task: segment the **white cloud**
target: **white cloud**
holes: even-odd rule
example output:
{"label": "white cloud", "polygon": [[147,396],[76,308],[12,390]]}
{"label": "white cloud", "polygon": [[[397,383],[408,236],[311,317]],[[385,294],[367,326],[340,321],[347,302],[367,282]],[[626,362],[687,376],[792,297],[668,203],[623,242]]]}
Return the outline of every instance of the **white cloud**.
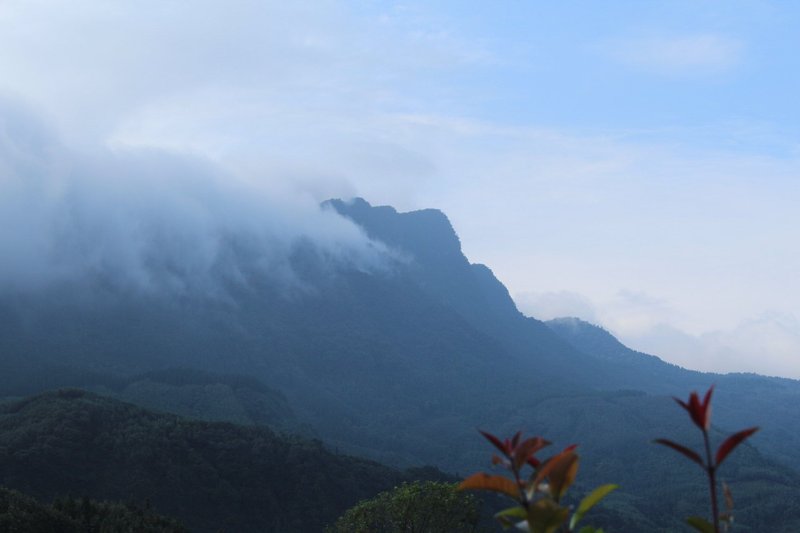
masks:
{"label": "white cloud", "polygon": [[703,74],[716,73],[728,70],[740,63],[744,48],[743,44],[737,40],[721,34],[703,33],[689,35],[640,37],[615,40],[601,45],[601,50],[616,61],[653,72],[665,74]]}
{"label": "white cloud", "polygon": [[682,366],[705,371],[728,372],[752,372],[800,379],[800,323],[794,314],[774,313],[764,313],[743,321],[728,329],[707,331],[697,335],[689,334],[665,323],[658,324],[635,335],[621,337],[628,345],[642,351],[654,354]]}
{"label": "white cloud", "polygon": [[22,290],[87,279],[129,288],[152,290],[217,289],[228,283],[247,283],[266,277],[296,288],[303,284],[295,276],[290,257],[303,242],[312,242],[322,261],[329,266],[344,262],[363,269],[382,268],[386,256],[382,245],[372,242],[351,221],[320,207],[314,198],[246,181],[204,159],[183,156],[156,150],[95,150],[78,152],[62,145],[48,129],[18,105],[0,100],[0,248],[3,258],[0,268],[0,290]]}
{"label": "white cloud", "polygon": [[[463,34],[419,8],[329,1],[263,2],[254,0],[179,2],[59,2],[8,0],[0,3],[0,90],[20,95],[56,123],[66,145],[85,145],[95,159],[98,145],[110,142],[104,173],[116,173],[123,160],[113,155],[137,147],[178,153],[180,161],[204,159],[200,176],[218,172],[247,182],[244,190],[226,186],[222,199],[233,202],[242,190],[260,191],[245,212],[260,216],[253,205],[272,196],[302,196],[309,205],[330,196],[362,195],[374,203],[390,203],[401,209],[440,207],[450,216],[470,259],[490,265],[512,293],[525,294],[532,314],[577,314],[634,337],[663,324],[695,337],[709,331],[729,331],[746,318],[764,311],[791,312],[800,297],[795,279],[800,266],[793,230],[800,225],[800,162],[796,151],[779,157],[740,148],[775,144],[773,139],[754,142],[722,121],[701,124],[703,143],[693,143],[698,131],[678,125],[666,133],[654,124],[646,142],[627,131],[576,129],[559,125],[559,115],[574,116],[572,126],[586,126],[574,112],[594,100],[581,101],[585,76],[574,61],[586,51],[561,50],[552,31],[531,40],[528,32],[503,40],[492,34],[496,48],[486,52],[475,28]],[[601,52],[636,68],[673,76],[728,72],[744,60],[744,41],[715,32],[633,38],[607,43]],[[113,201],[112,190],[85,180],[86,202]],[[530,58],[530,65],[483,71],[496,57]],[[164,187],[174,201],[193,189],[185,183]],[[554,71],[537,62],[537,51],[553,52]],[[551,128],[531,122],[547,107],[551,112]],[[594,24],[584,39],[596,39],[612,25]],[[684,119],[705,105],[701,97],[683,112]],[[647,115],[650,119],[684,101],[677,99]],[[146,201],[142,200],[123,223],[142,214]],[[733,146],[727,151],[710,151],[696,145]],[[641,77],[623,75],[613,89]],[[618,107],[622,113],[649,109],[646,102],[639,108]],[[208,216],[213,226],[224,218],[216,211]],[[593,71],[602,82],[607,61]],[[557,33],[576,48],[570,33]],[[611,102],[616,92],[596,101]],[[65,148],[68,162],[77,153]]]}
{"label": "white cloud", "polygon": [[[226,118],[227,106],[246,107],[277,129],[294,113],[310,115],[334,111],[339,116],[388,106],[409,107],[431,99],[431,90],[421,99],[414,96],[418,75],[488,61],[488,53],[474,43],[457,37],[443,24],[437,25],[399,9],[377,12],[334,1],[276,1],[234,0],[224,3],[202,0],[189,4],[174,1],[108,2],[80,1],[69,3],[12,0],[0,3],[0,90],[23,96],[48,112],[71,137],[90,137],[92,142],[115,133],[119,125],[148,118],[148,133],[173,133],[178,118],[202,119],[203,114]],[[168,111],[164,125],[153,123],[155,111]],[[191,124],[182,124],[181,134],[196,133],[185,131]]]}
{"label": "white cloud", "polygon": [[519,293],[514,295],[515,302],[520,311],[526,315],[542,320],[548,320],[565,317],[576,317],[588,322],[597,323],[595,307],[588,298],[576,293],[567,291],[559,291],[557,292],[544,292],[540,293],[526,292]]}
{"label": "white cloud", "polygon": [[729,368],[739,370],[800,378],[798,367],[800,363],[800,323],[794,314],[786,313],[768,312],[743,321],[731,330],[711,332],[700,337],[707,348],[708,357],[717,368]]}
{"label": "white cloud", "polygon": [[609,300],[594,301],[583,295],[568,291],[537,293],[522,293],[515,295],[515,301],[522,312],[542,320],[564,317],[575,317],[604,327],[630,348],[646,353],[656,355],[667,361],[690,369],[712,372],[750,372],[800,379],[800,321],[793,313],[765,312],[724,329],[704,330],[696,334],[686,332],[675,325],[680,314],[667,302],[643,293],[622,290]]}

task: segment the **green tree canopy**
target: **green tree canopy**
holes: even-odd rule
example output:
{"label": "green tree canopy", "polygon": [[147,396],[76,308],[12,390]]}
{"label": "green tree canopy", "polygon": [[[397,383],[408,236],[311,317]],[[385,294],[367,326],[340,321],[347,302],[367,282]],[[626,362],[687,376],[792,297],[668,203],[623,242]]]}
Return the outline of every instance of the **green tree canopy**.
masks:
{"label": "green tree canopy", "polygon": [[456,492],[456,484],[441,482],[428,481],[402,484],[390,491],[380,493],[374,498],[360,502],[339,518],[333,526],[327,528],[326,533],[435,533],[445,531],[456,533],[474,533],[479,531],[480,513],[480,503],[474,495]]}

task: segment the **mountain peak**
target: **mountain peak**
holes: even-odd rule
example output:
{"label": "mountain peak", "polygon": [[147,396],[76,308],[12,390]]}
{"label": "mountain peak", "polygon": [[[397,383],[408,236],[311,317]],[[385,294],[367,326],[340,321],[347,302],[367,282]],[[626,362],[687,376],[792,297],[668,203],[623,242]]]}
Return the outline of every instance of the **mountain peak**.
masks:
{"label": "mountain peak", "polygon": [[385,211],[396,214],[397,210],[393,207],[388,205],[378,206],[374,206],[362,197],[355,197],[348,199],[331,198],[321,203],[322,208],[331,208],[344,216],[352,214],[365,213],[374,209]]}
{"label": "mountain peak", "polygon": [[323,202],[322,206],[331,208],[341,215],[361,226],[370,238],[381,241],[389,246],[411,254],[419,261],[430,265],[455,260],[462,262],[466,261],[461,251],[460,241],[450,221],[442,211],[435,209],[426,209],[403,212],[399,212],[391,206],[374,206],[359,196],[350,200],[334,199]]}

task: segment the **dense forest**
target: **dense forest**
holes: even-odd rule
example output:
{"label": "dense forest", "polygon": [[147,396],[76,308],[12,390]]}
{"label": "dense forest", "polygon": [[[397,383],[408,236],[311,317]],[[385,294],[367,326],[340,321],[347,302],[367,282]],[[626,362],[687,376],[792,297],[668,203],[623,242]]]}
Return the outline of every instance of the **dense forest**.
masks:
{"label": "dense forest", "polygon": [[[446,476],[434,469],[420,469],[403,472],[371,462],[333,453],[316,441],[280,435],[264,427],[247,427],[228,424],[185,420],[174,416],[149,412],[131,405],[75,389],[68,389],[4,404],[0,409],[0,483],[47,502],[67,495],[151,505],[154,511],[178,518],[194,531],[319,531],[354,504],[402,482],[417,479],[440,479]],[[64,506],[54,508],[63,514]],[[47,511],[57,519],[60,514]]]}
{"label": "dense forest", "polygon": [[[75,515],[83,500],[58,501],[67,495],[125,502],[109,509],[93,507],[92,516],[120,516],[119,520],[151,520],[154,527],[179,527],[174,523],[140,511],[145,507],[176,518],[195,531],[320,531],[353,507],[338,523],[339,530],[350,520],[390,520],[391,498],[364,503],[383,491],[414,480],[457,480],[431,467],[403,471],[331,452],[318,441],[277,434],[267,428],[190,420],[153,412],[77,389],[64,389],[51,393],[4,403],[0,409],[0,483],[46,501],[57,501],[52,507],[30,507],[46,520],[89,520]],[[638,462],[629,463],[615,447],[636,445],[637,435],[647,434],[647,426],[638,433],[626,429],[618,437],[598,430],[597,439],[582,446],[585,466],[576,488],[575,501],[590,487],[589,480],[599,476],[628,488],[594,511],[594,521],[610,531],[670,531],[678,527],[682,515],[702,511],[704,487],[696,473],[674,457],[652,446]],[[799,526],[796,494],[800,488],[800,478],[745,445],[722,473],[736,495],[737,531],[793,531]],[[483,515],[464,515],[464,524],[487,529],[486,519],[502,504],[492,498],[469,512]],[[440,489],[423,505],[416,501],[421,516],[429,516],[434,500],[452,506],[454,500]],[[631,495],[643,490],[648,479],[676,480],[650,487],[648,499]],[[584,423],[598,413],[588,412],[568,423]],[[661,428],[690,438],[679,426]],[[603,400],[614,404],[626,395]],[[396,497],[408,498],[409,488]],[[654,411],[656,427],[661,413]],[[619,417],[632,416],[622,410]],[[641,394],[626,397],[642,399]]]}
{"label": "dense forest", "polygon": [[174,519],[158,515],[148,509],[129,504],[99,502],[85,498],[62,497],[51,504],[45,504],[19,492],[0,487],[0,530],[9,533],[94,533],[115,532],[188,533],[187,529]]}

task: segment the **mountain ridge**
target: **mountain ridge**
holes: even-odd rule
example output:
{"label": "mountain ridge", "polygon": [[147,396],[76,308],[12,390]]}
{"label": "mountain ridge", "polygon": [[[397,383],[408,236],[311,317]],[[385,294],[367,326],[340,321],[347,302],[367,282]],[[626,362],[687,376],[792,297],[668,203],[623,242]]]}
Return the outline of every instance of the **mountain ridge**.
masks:
{"label": "mountain ridge", "polygon": [[[91,306],[93,295],[82,287],[64,287],[52,294],[0,296],[0,353],[0,394],[32,393],[57,372],[109,374],[123,379],[180,366],[205,372],[250,375],[285,397],[287,407],[328,446],[396,466],[434,464],[448,472],[467,472],[485,467],[488,450],[474,428],[510,435],[520,430],[541,435],[561,445],[581,442],[585,455],[581,477],[586,484],[624,482],[620,496],[630,503],[629,513],[644,527],[673,516],[663,506],[651,512],[652,500],[674,500],[687,507],[697,507],[684,493],[692,478],[676,459],[649,445],[667,429],[691,440],[692,429],[670,397],[719,382],[715,396],[715,434],[757,424],[765,426],[752,443],[768,456],[752,455],[753,469],[731,462],[732,481],[783,479],[777,488],[755,484],[742,504],[743,520],[755,521],[758,497],[785,502],[800,494],[791,469],[770,462],[774,457],[787,465],[797,464],[800,426],[796,408],[800,393],[797,383],[745,376],[720,377],[681,369],[615,345],[616,357],[602,357],[587,339],[518,312],[506,289],[487,266],[470,264],[446,215],[434,210],[406,213],[360,201],[348,203],[334,200],[325,205],[356,222],[389,259],[384,268],[372,270],[328,264],[329,258],[301,245],[293,257],[305,287],[292,293],[258,278],[229,288],[225,299],[200,294],[164,295],[106,292],[96,297],[102,305]],[[657,488],[646,480],[654,476],[664,481]]]}
{"label": "mountain ridge", "polygon": [[[644,377],[657,375],[661,381],[657,384],[650,382],[649,387],[652,391],[657,385],[667,394],[680,388],[696,390],[716,385],[716,418],[724,425],[732,428],[738,425],[761,424],[764,437],[760,448],[778,458],[788,466],[795,464],[796,456],[795,451],[800,444],[800,439],[796,431],[785,431],[786,422],[791,420],[797,428],[797,414],[794,407],[800,400],[800,381],[789,378],[767,376],[751,373],[709,373],[686,369],[663,360],[656,356],[636,351],[624,345],[609,332],[601,327],[573,317],[547,321],[548,326],[577,348],[589,353],[608,358],[621,358],[641,368],[640,372]],[[761,391],[753,396],[753,391]]]}

